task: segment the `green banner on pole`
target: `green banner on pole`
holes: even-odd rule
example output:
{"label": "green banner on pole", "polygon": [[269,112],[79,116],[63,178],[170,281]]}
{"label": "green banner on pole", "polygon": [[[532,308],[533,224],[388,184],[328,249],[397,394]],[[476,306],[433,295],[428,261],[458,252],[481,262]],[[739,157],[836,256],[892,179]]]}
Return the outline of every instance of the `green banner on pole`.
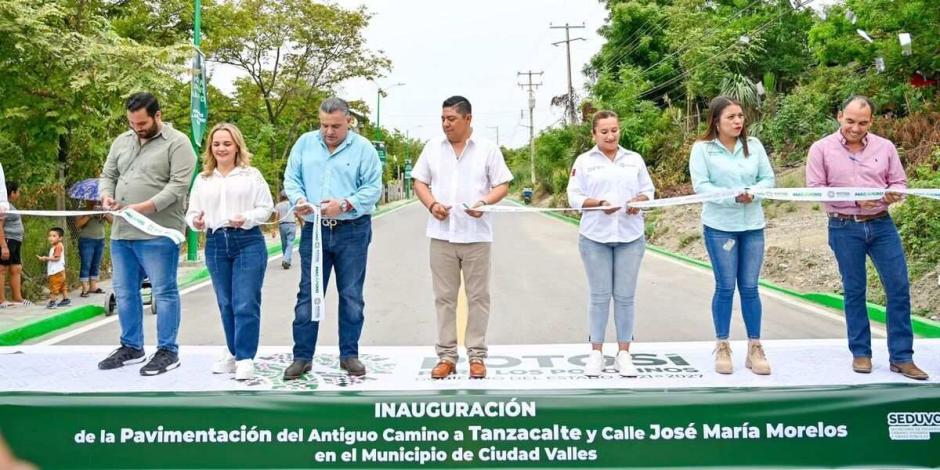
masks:
{"label": "green banner on pole", "polygon": [[206,128],[208,113],[208,108],[206,84],[205,63],[203,54],[198,49],[193,60],[191,90],[191,112],[192,134],[193,143],[197,148],[201,148]]}

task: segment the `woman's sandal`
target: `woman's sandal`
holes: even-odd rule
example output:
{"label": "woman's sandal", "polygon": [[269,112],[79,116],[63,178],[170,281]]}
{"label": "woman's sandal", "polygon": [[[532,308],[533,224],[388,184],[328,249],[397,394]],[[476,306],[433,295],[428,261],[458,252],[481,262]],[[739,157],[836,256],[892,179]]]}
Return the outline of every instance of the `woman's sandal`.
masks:
{"label": "woman's sandal", "polygon": [[79,296],[84,298],[89,296],[89,292],[83,291],[79,294],[81,295]]}

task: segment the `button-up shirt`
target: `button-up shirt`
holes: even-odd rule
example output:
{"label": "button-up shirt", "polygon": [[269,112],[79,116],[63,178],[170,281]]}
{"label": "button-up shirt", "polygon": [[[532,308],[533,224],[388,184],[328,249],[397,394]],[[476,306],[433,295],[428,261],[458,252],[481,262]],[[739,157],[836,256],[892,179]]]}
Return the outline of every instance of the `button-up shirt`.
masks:
{"label": "button-up shirt", "polygon": [[274,206],[269,187],[259,170],[252,167],[235,167],[228,175],[224,175],[216,168],[209,177],[202,174],[196,177],[190,197],[189,208],[186,215],[186,223],[196,231],[193,220],[204,212],[204,221],[207,229],[216,229],[230,226],[229,220],[240,215],[246,219],[241,228],[248,230],[267,221],[270,217]]}
{"label": "button-up shirt", "polygon": [[488,140],[471,135],[465,145],[461,155],[457,155],[447,137],[433,140],[426,144],[411,173],[413,179],[423,182],[430,187],[436,201],[451,208],[448,217],[441,221],[429,215],[426,231],[427,237],[455,243],[493,242],[491,214],[485,213],[479,218],[473,218],[464,211],[463,203],[471,206],[480,201],[495,187],[510,182],[513,177],[499,148]]}
{"label": "button-up shirt", "polygon": [[[568,201],[572,207],[581,208],[588,198],[607,201],[609,205],[623,207],[626,202],[640,195],[645,195],[648,200],[653,200],[655,189],[644,161],[639,154],[619,147],[614,159],[609,158],[596,146],[587,152],[577,157],[571,171],[567,188]],[[630,242],[644,236],[644,225],[642,213],[631,215],[622,209],[612,214],[606,214],[600,210],[582,211],[579,232],[588,239],[601,243],[622,242]]]}
{"label": "button-up shirt", "polygon": [[[888,189],[906,189],[907,185],[906,175],[894,144],[885,138],[869,133],[863,139],[863,148],[857,153],[850,151],[840,130],[812,144],[810,149],[806,170],[806,179],[808,187],[858,187]],[[880,201],[875,209],[864,209],[856,205],[855,201],[841,201],[824,204],[828,212],[855,215],[867,215],[874,214],[887,210],[888,205]]]}
{"label": "button-up shirt", "polygon": [[[775,184],[775,177],[767,153],[759,140],[753,137],[748,137],[749,156],[745,157],[741,140],[737,140],[733,151],[729,151],[718,139],[696,142],[692,147],[689,166],[694,191],[699,194],[742,188],[772,188]],[[750,203],[738,203],[733,196],[725,199],[703,203],[701,218],[704,225],[718,230],[735,232],[761,229],[766,225],[759,197]]]}
{"label": "button-up shirt", "polygon": [[[158,134],[142,144],[134,131],[127,131],[116,138],[112,145],[99,181],[99,195],[112,197],[123,206],[149,201],[155,205],[157,212],[144,215],[156,223],[164,227],[182,231],[185,227],[184,216],[187,195],[195,164],[195,153],[187,136],[164,123]],[[111,239],[136,240],[152,239],[156,237],[137,229],[118,216],[114,221],[111,232]]]}
{"label": "button-up shirt", "polygon": [[[284,189],[293,206],[302,197],[315,206],[328,199],[348,200],[352,207],[349,211],[340,214],[335,218],[342,220],[353,219],[372,213],[381,193],[382,168],[377,152],[369,140],[353,132],[349,132],[343,142],[341,142],[331,154],[319,131],[304,133],[293,146],[284,175]],[[306,220],[312,220],[312,216],[308,216]]]}

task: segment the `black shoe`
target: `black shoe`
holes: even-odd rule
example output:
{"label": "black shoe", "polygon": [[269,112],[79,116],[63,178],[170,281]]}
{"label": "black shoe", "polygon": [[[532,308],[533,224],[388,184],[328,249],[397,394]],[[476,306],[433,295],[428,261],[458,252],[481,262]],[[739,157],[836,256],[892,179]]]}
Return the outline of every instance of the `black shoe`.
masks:
{"label": "black shoe", "polygon": [[59,307],[67,306],[71,304],[71,300],[67,298],[65,298],[58,302],[57,305]]}
{"label": "black shoe", "polygon": [[285,370],[283,378],[285,380],[294,380],[300,378],[304,374],[312,369],[311,361],[298,360],[294,360],[292,364]]}
{"label": "black shoe", "polygon": [[145,360],[145,353],[143,349],[136,349],[122,345],[111,353],[107,358],[98,363],[98,368],[102,370],[109,370],[119,368],[125,365],[140,363]]}
{"label": "black shoe", "polygon": [[158,349],[156,353],[152,356],[150,360],[145,366],[140,369],[140,374],[146,376],[152,376],[162,374],[168,371],[176,368],[180,366],[180,362],[177,353],[164,349]]}
{"label": "black shoe", "polygon": [[57,308],[58,305],[56,301],[55,300],[51,300],[47,303],[46,308],[49,309],[53,309]]}
{"label": "black shoe", "polygon": [[291,265],[289,262],[285,261],[283,261],[281,265],[282,265],[282,268],[286,270],[290,269]]}
{"label": "black shoe", "polygon": [[356,357],[348,357],[346,358],[341,358],[340,362],[340,366],[343,370],[347,371],[349,375],[354,376],[364,376],[366,373],[366,369],[362,362]]}

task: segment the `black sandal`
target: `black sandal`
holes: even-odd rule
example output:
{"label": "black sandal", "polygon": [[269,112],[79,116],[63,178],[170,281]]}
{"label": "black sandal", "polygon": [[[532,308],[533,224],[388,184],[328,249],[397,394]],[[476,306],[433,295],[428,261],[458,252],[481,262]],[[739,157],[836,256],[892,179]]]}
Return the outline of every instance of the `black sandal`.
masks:
{"label": "black sandal", "polygon": [[89,291],[89,293],[96,294],[104,294],[105,292],[104,290],[99,287],[96,288],[96,289]]}
{"label": "black sandal", "polygon": [[80,295],[80,297],[88,297],[89,295],[89,293],[85,291],[82,291]]}

